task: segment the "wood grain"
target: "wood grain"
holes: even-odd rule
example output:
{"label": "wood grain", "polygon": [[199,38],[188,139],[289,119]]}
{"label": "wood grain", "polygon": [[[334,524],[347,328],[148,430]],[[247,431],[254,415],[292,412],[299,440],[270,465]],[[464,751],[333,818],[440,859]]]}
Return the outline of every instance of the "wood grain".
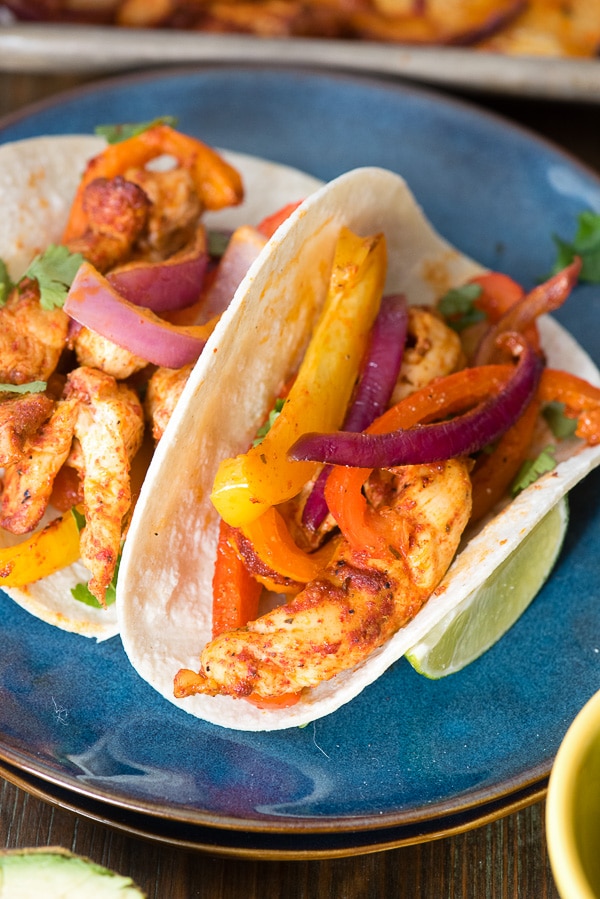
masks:
{"label": "wood grain", "polygon": [[558,899],[547,859],[544,832],[544,802],[477,829],[457,836],[428,843],[344,859],[297,861],[253,861],[225,858],[166,846],[131,837],[36,799],[6,781],[0,781],[0,846],[6,848],[60,845],[131,877],[153,899],[299,899],[391,897],[396,899],[472,897],[476,899]]}

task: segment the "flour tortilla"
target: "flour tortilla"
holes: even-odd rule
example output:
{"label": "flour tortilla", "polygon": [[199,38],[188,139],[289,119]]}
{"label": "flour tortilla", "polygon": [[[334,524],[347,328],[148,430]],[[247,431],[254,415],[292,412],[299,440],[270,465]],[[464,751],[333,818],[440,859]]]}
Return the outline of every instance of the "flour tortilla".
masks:
{"label": "flour tortilla", "polygon": [[[331,713],[357,695],[398,659],[453,607],[489,575],[568,489],[600,462],[600,448],[584,448],[577,442],[569,446],[566,458],[550,476],[540,479],[483,528],[457,557],[441,587],[412,621],[362,664],[309,691],[295,706],[281,710],[258,709],[248,703],[227,697],[193,696],[180,701],[173,698],[173,677],[181,667],[198,670],[200,652],[211,636],[211,585],[219,519],[209,497],[219,461],[245,451],[272,404],[275,393],[297,367],[322,304],[337,236],[343,224],[363,235],[383,231],[387,238],[389,267],[386,291],[404,292],[410,303],[427,303],[484,269],[458,252],[431,229],[401,176],[369,167],[347,173],[313,194],[277,232],[266,247],[268,263],[252,267],[195,369],[152,462],[150,472],[135,511],[119,577],[117,602],[123,645],[136,671],[168,700],[193,715],[224,727],[250,731],[273,730],[299,726]],[[573,371],[599,384],[600,375],[586,354],[554,320],[541,322],[549,365]]]}
{"label": "flour tortilla", "polygon": [[[0,193],[3,213],[0,222],[0,257],[6,264],[13,281],[21,277],[34,257],[44,251],[50,243],[60,242],[71,204],[87,162],[107,145],[103,138],[89,135],[47,136],[0,145]],[[22,588],[4,588],[4,592],[30,613],[52,625],[100,641],[118,634],[118,621],[115,605],[105,610],[85,605],[72,597],[70,588],[89,579],[89,570],[80,562]],[[233,153],[224,153],[232,164],[242,172],[247,197],[241,206],[211,214],[212,226],[232,228],[245,223],[255,223],[278,207],[279,197],[285,195],[288,200],[302,199],[320,185],[316,180],[283,166]],[[0,536],[0,546],[20,541],[5,531]],[[59,513],[50,513],[48,520]]]}

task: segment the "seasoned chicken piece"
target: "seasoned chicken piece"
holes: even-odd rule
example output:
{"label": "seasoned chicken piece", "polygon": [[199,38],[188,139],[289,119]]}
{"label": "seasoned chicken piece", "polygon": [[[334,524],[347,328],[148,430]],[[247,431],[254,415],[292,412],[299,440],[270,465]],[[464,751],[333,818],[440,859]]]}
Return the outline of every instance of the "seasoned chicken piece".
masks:
{"label": "seasoned chicken piece", "polygon": [[429,383],[435,378],[446,375],[465,367],[466,360],[458,334],[446,325],[438,314],[431,309],[419,307],[409,307],[407,342],[399,376],[390,401],[390,406],[394,405],[406,396]]}
{"label": "seasoned chicken piece", "polygon": [[453,559],[472,506],[468,460],[452,460],[428,465],[407,466],[373,474],[367,492],[378,513],[385,517],[393,545],[385,557],[375,558],[354,550],[342,538],[332,560],[321,575],[290,601],[241,628],[218,636],[202,651],[200,673],[182,669],[175,678],[174,695],[181,698],[196,693],[242,697],[268,698],[292,694],[325,681],[361,662],[414,617],[441,580]]}
{"label": "seasoned chicken piece", "polygon": [[81,534],[81,558],[92,574],[88,588],[103,603],[106,590],[112,579],[120,550],[124,519],[131,506],[130,462],[141,445],[144,430],[143,411],[136,393],[126,385],[117,382],[111,376],[93,369],[83,367],[74,370],[69,374],[65,391],[67,399],[76,401],[77,415],[74,427],[75,449],[68,462],[78,465],[82,479],[86,525]]}
{"label": "seasoned chicken piece", "polygon": [[22,455],[25,441],[36,433],[42,425],[50,416],[54,407],[54,402],[46,393],[29,393],[22,395],[12,395],[0,402],[0,466],[6,466]]}
{"label": "seasoned chicken piece", "polygon": [[0,503],[0,526],[16,535],[28,533],[37,527],[47,507],[56,475],[69,455],[77,412],[77,403],[72,400],[59,401],[54,412],[43,426],[24,443],[22,452],[18,459],[5,467],[3,491]]}
{"label": "seasoned chicken piece", "polygon": [[161,438],[193,368],[193,363],[178,369],[158,368],[149,380],[145,402],[145,409],[147,417],[151,421],[153,437],[157,442]]}
{"label": "seasoned chicken piece", "polygon": [[37,283],[33,281],[26,281],[11,293],[6,303],[0,310],[0,382],[18,385],[36,380],[47,381],[54,370],[66,345],[69,317],[60,309],[45,310],[40,304]]}
{"label": "seasoned chicken piece", "polygon": [[88,231],[81,236],[68,242],[68,246],[71,252],[79,252],[101,272],[106,272],[129,258],[135,243],[147,226],[151,204],[148,197],[140,186],[119,176],[110,179],[98,177],[86,186],[83,197],[83,206],[88,222]]}
{"label": "seasoned chicken piece", "polygon": [[196,233],[198,221],[204,210],[190,171],[182,165],[164,171],[147,168],[131,170],[126,173],[126,177],[137,184],[151,201],[151,206],[144,238],[140,243],[141,254],[146,258],[160,260],[169,257],[190,242]]}
{"label": "seasoned chicken piece", "polygon": [[149,365],[147,360],[135,355],[125,348],[118,345],[109,339],[86,327],[82,327],[74,338],[73,343],[78,362],[82,366],[93,367],[113,376],[116,380],[124,380]]}

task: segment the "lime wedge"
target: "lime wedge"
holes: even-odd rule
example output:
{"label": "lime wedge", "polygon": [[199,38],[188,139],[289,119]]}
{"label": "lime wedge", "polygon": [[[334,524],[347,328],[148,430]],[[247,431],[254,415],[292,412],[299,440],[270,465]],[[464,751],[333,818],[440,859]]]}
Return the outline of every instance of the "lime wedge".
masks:
{"label": "lime wedge", "polygon": [[406,653],[406,657],[415,670],[428,678],[437,679],[459,671],[481,655],[503,636],[525,610],[546,581],[559,555],[568,524],[568,502],[566,496],[561,499],[482,585],[467,596]]}

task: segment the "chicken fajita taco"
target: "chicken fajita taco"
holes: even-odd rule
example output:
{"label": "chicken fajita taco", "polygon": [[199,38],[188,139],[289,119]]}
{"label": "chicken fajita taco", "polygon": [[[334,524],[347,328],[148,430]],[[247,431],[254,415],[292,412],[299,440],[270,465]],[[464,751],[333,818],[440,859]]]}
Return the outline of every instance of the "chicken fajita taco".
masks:
{"label": "chicken fajita taco", "polygon": [[[303,202],[271,237],[268,263],[244,281],[189,380],[155,455],[133,517],[118,582],[117,603],[123,644],[135,670],[161,694],[191,714],[227,728],[271,730],[303,725],[342,706],[380,676],[507,558],[562,496],[600,461],[600,379],[596,367],[565,330],[545,314],[567,301],[579,275],[579,259],[528,292],[506,275],[487,272],[432,231],[402,178],[381,169],[360,169],[341,176]],[[548,439],[543,409],[557,401],[577,432],[558,442],[550,471],[513,490],[522,463],[544,451]],[[169,492],[149,489],[157,481],[170,484]]]}
{"label": "chicken fajita taco", "polygon": [[269,237],[268,226],[257,228],[281,193],[279,183],[285,179],[290,200],[299,200],[317,186],[312,179],[259,160],[219,153],[161,121],[110,136],[43,137],[0,146],[0,186],[3,208],[0,244],[2,271],[0,306],[0,466],[2,470],[0,501],[0,588],[33,614],[58,627],[102,640],[118,631],[114,597],[121,552],[135,501],[155,448],[188,377],[246,270],[262,253]]}

